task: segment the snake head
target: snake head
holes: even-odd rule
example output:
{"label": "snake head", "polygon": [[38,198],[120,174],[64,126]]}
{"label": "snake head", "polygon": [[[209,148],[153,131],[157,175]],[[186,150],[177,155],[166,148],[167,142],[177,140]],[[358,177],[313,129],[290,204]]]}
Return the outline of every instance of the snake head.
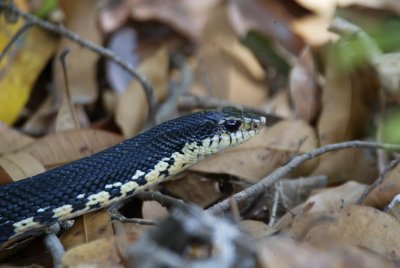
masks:
{"label": "snake head", "polygon": [[203,147],[211,149],[210,152],[211,153],[235,146],[249,139],[259,133],[262,128],[266,126],[266,117],[260,115],[246,110],[243,110],[232,107],[227,107],[217,110],[209,111],[209,116],[214,122],[216,130],[211,137],[206,137],[202,143]]}

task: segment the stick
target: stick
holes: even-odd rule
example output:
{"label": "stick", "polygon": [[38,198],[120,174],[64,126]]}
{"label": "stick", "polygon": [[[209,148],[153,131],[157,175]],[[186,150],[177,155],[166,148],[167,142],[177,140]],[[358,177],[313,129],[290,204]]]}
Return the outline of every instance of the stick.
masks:
{"label": "stick", "polygon": [[278,168],[270,174],[255,184],[225,200],[211,207],[206,211],[212,214],[222,214],[229,209],[231,203],[230,199],[234,198],[239,204],[252,196],[257,196],[269,187],[274,184],[281,178],[296,168],[303,163],[318,156],[328,152],[344,149],[353,148],[382,149],[387,150],[400,151],[400,145],[385,144],[363,141],[349,141],[326,145],[303,154],[294,157],[285,165]]}

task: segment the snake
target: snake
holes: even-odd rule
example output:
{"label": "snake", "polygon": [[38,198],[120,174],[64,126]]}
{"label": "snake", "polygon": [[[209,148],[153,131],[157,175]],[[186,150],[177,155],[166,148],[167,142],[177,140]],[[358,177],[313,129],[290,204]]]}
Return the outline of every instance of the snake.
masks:
{"label": "snake", "polygon": [[45,228],[57,222],[70,219],[92,211],[107,207],[114,203],[122,200],[170,178],[203,159],[220,151],[240,144],[254,136],[266,125],[266,117],[250,111],[231,107],[194,112],[160,124],[107,149],[75,161],[28,178],[0,186],[0,245],[11,239],[27,236],[36,230]]}

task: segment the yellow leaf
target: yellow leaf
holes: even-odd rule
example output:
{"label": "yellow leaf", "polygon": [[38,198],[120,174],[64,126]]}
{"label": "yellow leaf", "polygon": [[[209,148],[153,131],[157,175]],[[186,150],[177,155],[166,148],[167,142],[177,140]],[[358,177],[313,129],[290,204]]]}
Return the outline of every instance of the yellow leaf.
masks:
{"label": "yellow leaf", "polygon": [[[0,121],[4,121],[7,124],[12,124],[17,118],[21,110],[27,102],[34,83],[41,71],[47,63],[49,59],[54,52],[56,43],[56,38],[52,35],[36,27],[32,27],[25,32],[14,44],[0,63]],[[0,51],[2,51],[9,41],[22,25],[21,21],[15,24],[11,24],[5,21],[4,16],[0,16]]]}

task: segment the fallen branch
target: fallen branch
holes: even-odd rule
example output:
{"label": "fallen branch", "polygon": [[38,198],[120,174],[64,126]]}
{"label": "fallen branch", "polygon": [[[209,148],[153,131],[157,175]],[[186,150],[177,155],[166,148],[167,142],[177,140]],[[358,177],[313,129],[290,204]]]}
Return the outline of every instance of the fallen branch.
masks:
{"label": "fallen branch", "polygon": [[[66,28],[61,24],[57,24],[46,21],[28,13],[24,12],[20,10],[12,4],[7,4],[1,1],[0,2],[0,10],[4,10],[8,12],[12,12],[24,18],[28,24],[31,24],[40,27],[49,31],[65,37],[77,43],[82,46],[99,54],[113,61],[120,66],[138,80],[142,86],[145,92],[149,106],[149,121],[154,123],[154,120],[156,105],[153,89],[150,82],[148,81],[146,77],[142,74],[129,63],[124,61],[117,55],[115,53],[108,49],[98,45],[88,40],[81,38],[80,36]],[[22,30],[18,32],[23,32]]]}
{"label": "fallen branch", "polygon": [[400,151],[400,145],[385,144],[363,141],[347,141],[349,142],[344,142],[326,145],[303,154],[294,157],[286,164],[278,168],[270,174],[255,184],[221,202],[216,204],[208,209],[207,212],[214,214],[222,214],[230,208],[231,200],[232,198],[239,204],[253,196],[257,196],[263,192],[269,187],[274,184],[283,177],[305,162],[316,157],[328,152],[344,149],[353,148],[379,149],[396,151]]}

